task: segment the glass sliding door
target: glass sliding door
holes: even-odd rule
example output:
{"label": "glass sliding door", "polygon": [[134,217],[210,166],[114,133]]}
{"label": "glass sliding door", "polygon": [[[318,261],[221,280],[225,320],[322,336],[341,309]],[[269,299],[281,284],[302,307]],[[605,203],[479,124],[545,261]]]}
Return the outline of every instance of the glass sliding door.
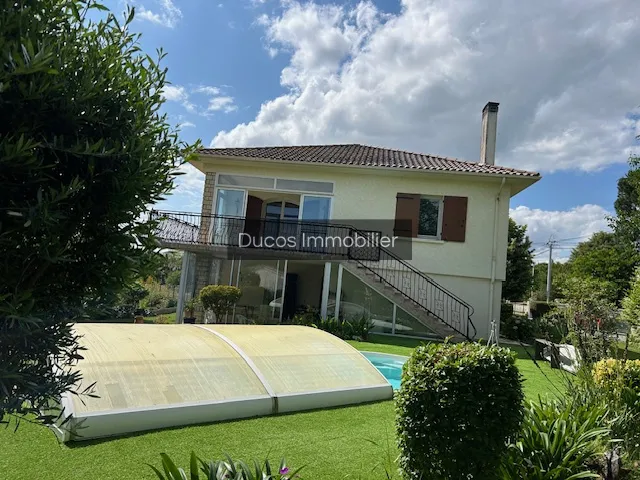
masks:
{"label": "glass sliding door", "polygon": [[212,243],[219,245],[238,245],[239,236],[244,230],[244,215],[246,199],[246,191],[237,189],[219,188],[216,195],[215,213],[215,217],[212,223]]}
{"label": "glass sliding door", "polygon": [[302,197],[300,217],[301,221],[301,231],[302,235],[299,244],[301,244],[304,251],[317,252],[321,252],[325,251],[324,241],[326,238],[331,212],[331,203],[332,197],[325,196],[303,195]]}
{"label": "glass sliding door", "polygon": [[233,283],[241,290],[242,295],[235,307],[234,323],[273,324],[279,323],[281,315],[283,291],[285,287],[286,260],[255,260],[243,259],[238,262],[238,274]]}

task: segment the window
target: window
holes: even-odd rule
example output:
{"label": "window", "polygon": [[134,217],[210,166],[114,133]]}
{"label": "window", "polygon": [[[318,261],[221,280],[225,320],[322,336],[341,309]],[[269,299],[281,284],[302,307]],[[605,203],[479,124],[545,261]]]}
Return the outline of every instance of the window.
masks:
{"label": "window", "polygon": [[442,202],[441,199],[432,197],[421,197],[420,200],[419,211],[418,232],[418,236],[438,237],[439,239],[441,232],[441,216],[440,214],[442,210],[441,206]]}
{"label": "window", "polygon": [[274,185],[274,178],[267,178],[226,174],[220,174],[218,178],[218,185],[235,186],[259,188],[273,189]]}
{"label": "window", "polygon": [[437,197],[411,193],[397,193],[396,198],[396,211],[394,229],[394,235],[402,237],[422,237],[454,242],[465,242],[466,232],[468,197],[451,196]]}
{"label": "window", "polygon": [[329,182],[307,181],[299,180],[277,179],[276,189],[281,190],[302,191],[324,193],[333,193],[333,184]]}

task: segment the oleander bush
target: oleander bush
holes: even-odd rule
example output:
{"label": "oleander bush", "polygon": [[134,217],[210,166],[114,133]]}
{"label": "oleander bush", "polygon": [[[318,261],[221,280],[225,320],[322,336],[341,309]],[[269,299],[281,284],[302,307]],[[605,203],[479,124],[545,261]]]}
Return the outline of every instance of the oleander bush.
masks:
{"label": "oleander bush", "polygon": [[402,383],[396,397],[396,427],[400,452],[399,463],[406,479],[417,480],[457,480],[465,478],[482,479],[494,478],[509,439],[518,434],[523,415],[523,402],[522,379],[515,363],[516,355],[509,349],[472,343],[445,344],[430,344],[417,347],[403,368]]}

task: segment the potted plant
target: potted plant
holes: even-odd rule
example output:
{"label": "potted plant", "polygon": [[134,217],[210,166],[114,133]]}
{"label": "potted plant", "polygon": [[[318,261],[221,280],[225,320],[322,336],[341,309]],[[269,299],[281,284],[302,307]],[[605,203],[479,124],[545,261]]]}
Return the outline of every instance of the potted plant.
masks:
{"label": "potted plant", "polygon": [[198,302],[197,297],[192,297],[185,305],[185,315],[183,319],[183,323],[188,324],[195,324],[196,319],[195,316],[195,310],[197,306]]}

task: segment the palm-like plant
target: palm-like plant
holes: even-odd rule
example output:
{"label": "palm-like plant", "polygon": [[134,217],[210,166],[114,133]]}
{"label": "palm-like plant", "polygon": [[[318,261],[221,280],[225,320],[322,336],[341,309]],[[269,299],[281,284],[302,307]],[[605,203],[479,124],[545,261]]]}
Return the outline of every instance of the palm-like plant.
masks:
{"label": "palm-like plant", "polygon": [[572,404],[566,404],[553,400],[538,399],[540,401],[530,403],[525,412],[525,419],[520,436],[516,442],[511,445],[501,468],[502,479],[525,478],[529,480],[571,480],[601,477],[588,469],[588,465],[591,460],[603,455],[610,443],[610,428],[604,427],[607,423],[605,419],[608,413],[606,408]]}
{"label": "palm-like plant", "polygon": [[286,480],[299,478],[298,473],[302,468],[293,471],[288,468],[284,459],[282,459],[278,468],[274,469],[266,459],[262,465],[254,460],[253,467],[242,461],[234,461],[228,454],[224,460],[214,460],[204,461],[191,452],[189,474],[182,468],[177,466],[166,453],[162,453],[162,471],[154,466],[149,465],[155,472],[159,480]]}

